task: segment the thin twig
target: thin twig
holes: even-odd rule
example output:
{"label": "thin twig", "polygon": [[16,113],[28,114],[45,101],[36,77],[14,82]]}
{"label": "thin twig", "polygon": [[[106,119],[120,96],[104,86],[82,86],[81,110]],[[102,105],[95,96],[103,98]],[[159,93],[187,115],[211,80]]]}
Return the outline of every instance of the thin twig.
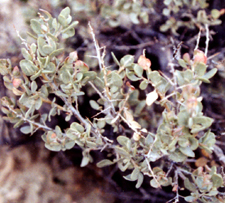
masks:
{"label": "thin twig", "polygon": [[88,82],[92,87],[99,95],[103,100],[104,102],[105,98],[102,94],[91,81]]}
{"label": "thin twig", "polygon": [[26,40],[22,38],[19,32],[15,27],[14,25],[14,29],[16,30],[17,36],[21,39],[22,43],[20,44],[24,44],[27,49],[28,51],[29,49],[29,48],[28,44]]}
{"label": "thin twig", "polygon": [[198,35],[196,45],[194,50],[197,50],[198,48],[201,36],[201,30],[200,28]]}
{"label": "thin twig", "polygon": [[209,46],[209,39],[210,41],[209,36],[209,29],[208,24],[205,24],[206,35],[206,39],[205,44],[206,44],[205,51],[205,56],[207,57],[208,50]]}
{"label": "thin twig", "polygon": [[45,99],[41,97],[42,102],[43,102],[53,105],[59,109],[63,111],[64,111],[68,112],[65,108],[57,104],[52,102],[51,100],[47,99]]}
{"label": "thin twig", "polygon": [[[45,125],[43,125],[34,121],[30,120],[26,118],[21,114],[18,114],[14,109],[9,106],[7,106],[11,112],[13,112],[16,116],[18,118],[22,119],[25,123],[29,123],[35,126],[39,129],[42,129],[47,131],[51,131],[55,132],[55,130]],[[67,135],[63,133],[64,137],[65,136]]]}
{"label": "thin twig", "polygon": [[[105,55],[105,48],[103,51],[103,56],[101,56],[100,49],[101,49],[98,44],[95,38],[95,35],[92,27],[89,21],[89,25],[91,32],[91,33],[94,43],[96,51],[99,64],[100,70],[103,71],[104,77],[103,75],[104,79],[104,90],[105,90],[104,92],[105,96],[104,94],[106,101],[107,99],[106,103],[108,101],[110,105],[114,115],[116,114],[116,112],[113,104],[111,100],[111,94],[109,89],[109,85],[107,81],[107,75],[106,68],[104,64],[103,58]],[[110,110],[109,109],[108,114],[112,116],[111,117],[115,117],[112,115],[111,114]]]}
{"label": "thin twig", "polygon": [[161,186],[156,177],[153,171],[147,158],[145,158],[145,160],[147,164],[148,168],[150,171],[152,175],[152,176],[158,185],[160,189],[161,187]]}
{"label": "thin twig", "polygon": [[99,62],[99,65],[101,71],[102,69],[102,62],[101,55],[99,49],[100,49],[98,44],[96,40],[94,32],[90,22],[88,24],[91,31],[92,38],[94,43],[97,54],[97,58]]}
{"label": "thin twig", "polygon": [[[92,132],[95,136],[100,137],[106,141],[107,142],[108,142],[112,143],[113,141],[108,139],[107,137],[102,136],[100,132],[92,125],[86,120],[82,117],[79,111],[73,107],[73,105],[69,103],[69,102],[65,97],[61,96],[59,96],[63,101],[65,104],[71,111],[76,118],[83,124],[84,124],[86,129],[88,129],[90,125],[91,127],[91,134]],[[56,91],[58,90],[58,88],[55,83],[51,83],[52,88]]]}
{"label": "thin twig", "polygon": [[119,46],[119,45],[114,46],[113,48],[119,50],[124,50],[129,51],[131,49],[140,49],[144,48],[148,46],[150,46],[156,43],[152,41],[150,41],[148,42],[142,43],[137,45],[133,45],[127,46],[129,45],[123,45]]}
{"label": "thin twig", "polygon": [[178,172],[176,169],[175,174],[175,182],[176,180],[175,187],[177,184],[176,192],[176,196],[172,199],[166,202],[166,203],[173,202],[171,201],[175,200],[174,203],[178,203],[179,201],[179,197],[180,197],[179,193],[179,189],[178,186],[179,188],[178,183]]}
{"label": "thin twig", "polygon": [[132,129],[135,133],[140,134],[137,130],[137,129],[132,126],[121,114],[117,114],[120,116],[118,117],[121,117],[124,122],[128,125],[130,129]]}

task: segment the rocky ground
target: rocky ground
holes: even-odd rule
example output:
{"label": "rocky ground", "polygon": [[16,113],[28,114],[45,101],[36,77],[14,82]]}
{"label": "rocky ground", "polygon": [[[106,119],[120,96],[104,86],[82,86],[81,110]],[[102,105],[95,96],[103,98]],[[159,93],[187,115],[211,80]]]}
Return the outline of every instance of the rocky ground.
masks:
{"label": "rocky ground", "polygon": [[110,189],[101,177],[96,175],[90,170],[72,166],[63,167],[59,161],[61,156],[56,156],[50,159],[50,152],[44,148],[42,144],[37,146],[31,145],[24,145],[10,149],[6,146],[0,148],[0,203],[68,203],[83,203],[96,202],[100,203],[109,202],[114,202],[113,195],[109,193]]}

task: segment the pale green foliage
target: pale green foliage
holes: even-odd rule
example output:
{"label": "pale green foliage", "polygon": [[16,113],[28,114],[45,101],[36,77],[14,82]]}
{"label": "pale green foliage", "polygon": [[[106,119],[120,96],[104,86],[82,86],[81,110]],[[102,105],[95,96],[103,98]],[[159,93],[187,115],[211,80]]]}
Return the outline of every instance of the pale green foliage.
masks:
{"label": "pale green foliage", "polygon": [[126,18],[126,22],[123,23],[129,24],[129,22],[133,23],[134,24],[138,24],[141,22],[146,23],[150,22],[149,21],[148,13],[144,10],[142,6],[143,2],[139,1],[131,1],[121,0],[117,0],[113,2],[113,5],[107,4],[109,5],[106,4],[101,7],[101,16],[106,19],[108,19],[108,23],[111,27],[115,27],[121,25],[121,21],[124,21]]}
{"label": "pale green foliage", "polygon": [[[163,15],[167,16],[168,20],[164,24],[160,26],[160,31],[165,32],[169,30],[171,30],[172,34],[177,35],[178,35],[177,30],[182,27],[186,27],[190,29],[194,29],[195,27],[199,27],[203,26],[207,24],[212,26],[221,24],[221,20],[219,18],[221,15],[220,11],[216,9],[213,9],[209,15],[207,15],[206,11],[201,9],[208,7],[208,3],[206,3],[206,0],[164,0],[164,3],[166,7],[163,9]],[[189,12],[191,13],[186,12],[187,10],[187,6],[190,10],[194,11],[198,11],[196,17],[193,13]],[[189,19],[187,21],[183,21],[180,17],[185,17]]]}
{"label": "pale green foliage", "polygon": [[[90,2],[89,0],[79,1],[80,0],[77,1],[73,1],[69,3],[72,8],[73,11],[82,15],[82,11],[86,13],[86,15],[93,16],[97,15],[98,13],[101,17],[101,18],[105,20],[109,26],[114,27],[121,26],[119,25],[125,26],[133,24],[138,24],[143,23],[147,24],[149,22],[149,18],[148,13],[150,10],[152,2],[144,3],[141,1],[136,1],[130,0],[132,1],[124,0],[107,1],[95,0]],[[145,4],[149,4],[148,6],[149,8],[144,7]],[[99,14],[98,10],[100,10]]]}
{"label": "pale green foliage", "polygon": [[[188,156],[194,158],[196,149],[201,148],[211,153],[215,142],[215,135],[208,129],[214,120],[203,115],[202,98],[200,94],[200,86],[202,82],[207,82],[216,72],[216,68],[208,71],[205,60],[188,59],[187,54],[177,62],[183,69],[174,71],[171,77],[165,77],[158,71],[151,71],[151,62],[142,54],[136,64],[134,56],[126,55],[119,60],[112,54],[114,60],[118,67],[116,70],[106,70],[103,60],[100,65],[100,71],[90,71],[88,65],[78,59],[76,52],[71,52],[68,57],[62,60],[63,49],[59,47],[60,38],[67,38],[74,35],[74,28],[78,22],[72,22],[69,8],[64,8],[56,20],[46,11],[42,10],[43,15],[38,19],[31,20],[31,28],[35,34],[29,34],[35,38],[37,43],[27,44],[21,51],[24,59],[20,61],[20,68],[11,66],[10,60],[0,59],[0,72],[3,76],[5,86],[19,97],[17,103],[7,97],[1,99],[3,112],[7,115],[5,119],[13,123],[15,128],[20,127],[21,133],[32,134],[38,130],[44,131],[42,138],[47,148],[54,151],[66,150],[78,145],[83,151],[82,167],[93,161],[89,151],[96,150],[109,150],[115,154],[110,153],[109,158],[99,162],[96,166],[101,167],[117,164],[121,171],[131,170],[124,178],[130,181],[136,181],[136,188],[140,187],[144,179],[144,175],[151,177],[150,186],[157,188],[163,186],[174,185],[178,184],[176,174],[180,174],[185,178],[184,187],[191,191],[191,195],[184,198],[189,202],[193,202],[199,199],[204,203],[205,199],[216,202],[217,188],[224,186],[222,175],[218,174],[215,167],[204,173],[200,166],[196,171],[183,169]],[[78,97],[85,94],[81,89],[84,86],[97,92],[99,96],[98,101],[90,100],[90,106],[101,114],[101,118],[96,117],[91,121],[82,117],[78,110]],[[162,120],[155,133],[150,132],[143,127],[141,122],[149,108],[146,103],[150,106],[154,102],[163,107]],[[67,129],[62,129],[58,126],[51,128],[47,124],[52,118],[62,112],[67,115],[65,119],[71,126]],[[180,164],[181,167],[175,166],[175,176],[171,176],[161,165],[151,168],[151,163],[163,158],[169,162]],[[154,98],[139,100],[139,91],[147,90],[150,85],[154,90]],[[107,124],[112,126],[115,139],[111,141],[104,133]],[[133,9],[134,2],[128,5],[122,1],[116,7],[126,9]],[[45,102],[49,107],[48,112],[41,114],[40,110]],[[134,81],[139,83],[140,89],[136,89],[131,85]],[[63,107],[56,103],[56,98],[60,98],[64,103]],[[75,117],[79,122],[71,122],[71,117]],[[55,95],[54,99],[50,100],[49,94]],[[124,130],[124,122],[129,129]],[[41,81],[41,85],[36,82],[37,78]],[[194,52],[194,56],[200,52]]]}

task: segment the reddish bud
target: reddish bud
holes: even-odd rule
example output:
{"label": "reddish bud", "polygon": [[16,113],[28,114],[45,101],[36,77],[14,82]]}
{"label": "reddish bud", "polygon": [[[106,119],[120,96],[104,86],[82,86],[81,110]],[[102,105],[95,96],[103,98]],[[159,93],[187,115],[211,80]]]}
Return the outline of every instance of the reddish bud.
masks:
{"label": "reddish bud", "polygon": [[204,53],[203,51],[199,50],[195,50],[194,53],[194,62],[197,63],[201,62],[205,64],[207,63],[207,58]]}
{"label": "reddish bud", "polygon": [[225,13],[225,9],[221,9],[220,11],[220,15],[223,15]]}
{"label": "reddish bud", "polygon": [[21,79],[15,78],[14,78],[12,82],[13,86],[16,88],[17,88],[21,85],[23,81]]}
{"label": "reddish bud", "polygon": [[131,90],[135,90],[135,87],[131,85],[129,81],[127,81],[126,84]]}
{"label": "reddish bud", "polygon": [[82,61],[81,60],[77,60],[75,63],[75,67],[81,70],[85,70],[88,71],[89,69],[88,65]]}
{"label": "reddish bud", "polygon": [[151,65],[151,61],[143,55],[141,55],[138,60],[138,65],[139,65],[145,70],[146,70],[150,69]]}
{"label": "reddish bud", "polygon": [[57,137],[56,133],[52,133],[51,136],[52,140],[53,139]]}
{"label": "reddish bud", "polygon": [[178,190],[178,185],[176,183],[173,187],[172,191],[175,192],[179,191]]}

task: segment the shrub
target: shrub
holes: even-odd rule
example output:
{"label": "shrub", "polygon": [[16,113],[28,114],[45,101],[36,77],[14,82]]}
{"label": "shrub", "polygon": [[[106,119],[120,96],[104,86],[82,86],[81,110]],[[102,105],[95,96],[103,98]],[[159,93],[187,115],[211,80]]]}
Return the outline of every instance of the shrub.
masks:
{"label": "shrub", "polygon": [[[89,65],[78,59],[77,52],[73,51],[65,58],[63,54],[64,50],[60,45],[60,39],[72,37],[75,33],[75,28],[78,22],[72,20],[69,7],[61,11],[57,18],[53,18],[49,12],[42,10],[38,20],[34,18],[29,22],[34,34],[28,34],[36,41],[30,44],[21,38],[25,47],[21,49],[23,57],[18,66],[12,67],[9,59],[0,59],[0,72],[3,76],[5,87],[18,97],[17,101],[8,97],[1,98],[2,110],[6,115],[4,119],[14,124],[14,128],[20,128],[21,133],[32,134],[38,130],[43,131],[42,137],[46,148],[53,151],[68,150],[77,145],[82,149],[83,158],[81,164],[81,168],[93,161],[90,151],[108,151],[108,157],[97,163],[98,168],[116,164],[121,171],[130,171],[129,175],[124,176],[125,180],[136,181],[136,189],[141,186],[145,176],[151,177],[150,185],[155,188],[171,185],[176,193],[174,201],[178,202],[180,198],[184,198],[187,202],[215,202],[222,201],[222,194],[217,190],[224,185],[224,176],[214,165],[210,168],[206,165],[194,169],[186,163],[188,158],[196,158],[195,152],[202,148],[206,153],[212,153],[213,148],[216,141],[215,136],[210,129],[213,119],[204,115],[200,87],[203,82],[207,83],[217,72],[216,68],[207,71],[208,36],[206,40],[206,47],[204,52],[199,49],[197,44],[192,57],[187,53],[177,60],[179,45],[175,50],[174,55],[169,64],[171,71],[170,75],[151,69],[151,62],[145,55],[145,50],[135,63],[134,56],[128,54],[119,59],[112,53],[113,60],[117,68],[111,69],[105,66],[104,59],[105,50],[99,47],[90,23],[89,26],[96,50],[96,57],[99,63],[99,71],[91,71]],[[91,118],[84,118],[79,111],[79,99],[85,94],[84,87],[87,93],[95,91],[98,95],[98,99],[89,101],[90,105],[97,113]],[[152,104],[159,105],[164,109],[156,133],[148,130],[151,122],[145,119]],[[48,123],[58,114],[65,114],[65,121],[71,126],[63,130],[57,125],[52,129]],[[178,193],[183,187],[191,192],[189,196],[183,197]],[[113,136],[108,136],[107,131],[108,126],[111,126]],[[42,108],[48,104],[48,110],[43,111]],[[64,104],[62,105],[56,102],[59,98]],[[206,22],[206,34],[208,34],[208,28]],[[139,94],[145,95],[140,99]],[[165,164],[166,160],[170,164]]]}

